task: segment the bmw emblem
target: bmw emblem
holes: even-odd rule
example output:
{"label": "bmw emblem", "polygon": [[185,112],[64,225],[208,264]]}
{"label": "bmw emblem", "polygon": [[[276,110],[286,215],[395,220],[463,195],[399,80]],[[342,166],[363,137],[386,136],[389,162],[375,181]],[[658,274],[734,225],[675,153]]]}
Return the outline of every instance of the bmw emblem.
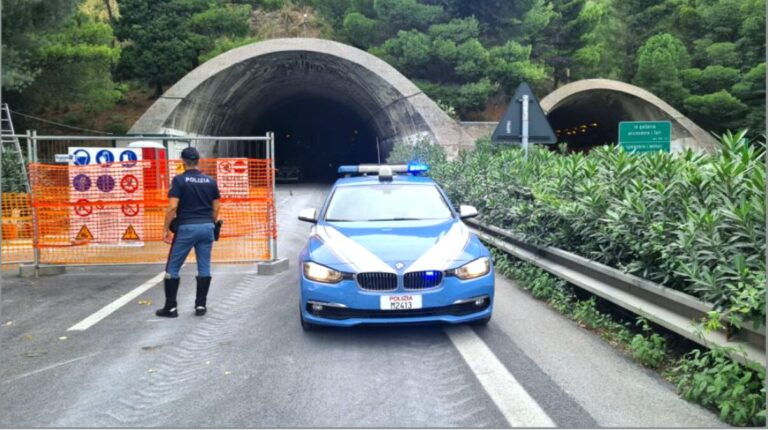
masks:
{"label": "bmw emblem", "polygon": [[398,270],[399,270],[403,269],[404,265],[404,263],[402,262],[398,262],[393,266]]}

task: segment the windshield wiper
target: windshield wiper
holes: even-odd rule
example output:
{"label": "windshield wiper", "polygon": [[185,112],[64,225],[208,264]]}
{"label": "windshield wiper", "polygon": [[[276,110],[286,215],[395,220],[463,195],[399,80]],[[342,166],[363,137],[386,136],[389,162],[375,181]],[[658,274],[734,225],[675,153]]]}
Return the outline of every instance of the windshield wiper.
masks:
{"label": "windshield wiper", "polygon": [[352,222],[355,220],[343,219],[327,219],[324,221],[329,222]]}

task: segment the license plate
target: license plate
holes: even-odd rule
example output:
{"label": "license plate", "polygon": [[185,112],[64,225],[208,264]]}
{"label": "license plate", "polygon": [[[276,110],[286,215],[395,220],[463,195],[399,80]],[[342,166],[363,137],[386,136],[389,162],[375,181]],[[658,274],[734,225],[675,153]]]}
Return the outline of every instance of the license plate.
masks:
{"label": "license plate", "polygon": [[422,309],[422,295],[389,295],[380,297],[381,310],[399,310]]}

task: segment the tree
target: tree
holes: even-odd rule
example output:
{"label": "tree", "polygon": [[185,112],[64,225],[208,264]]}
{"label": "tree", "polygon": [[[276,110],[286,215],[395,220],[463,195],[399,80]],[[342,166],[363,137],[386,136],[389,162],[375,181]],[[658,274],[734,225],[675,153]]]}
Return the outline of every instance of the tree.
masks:
{"label": "tree", "polygon": [[585,30],[581,36],[582,46],[574,52],[574,62],[577,67],[574,74],[578,78],[593,78],[597,77],[613,79],[619,79],[623,76],[627,61],[624,47],[626,32],[618,11],[615,7],[613,0],[592,0],[586,2],[576,19]]}
{"label": "tree", "polygon": [[673,104],[680,104],[685,98],[688,92],[683,86],[680,76],[681,70],[690,67],[690,58],[686,49],[680,40],[669,34],[665,33],[650,37],[639,50],[637,60],[637,72],[634,81],[637,85],[647,89],[662,98]]}
{"label": "tree", "polygon": [[523,46],[514,41],[510,41],[502,46],[491,48],[490,52],[491,64],[489,71],[489,75],[494,81],[499,83],[506,94],[513,94],[518,85],[524,81],[534,86],[538,86],[546,79],[546,70],[542,65],[535,63],[531,60],[532,47],[528,46]]}
{"label": "tree", "polygon": [[124,0],[120,3],[121,9],[121,16],[117,23],[116,34],[126,45],[118,68],[119,76],[126,79],[139,79],[154,87],[157,96],[162,95],[163,87],[174,83],[197,65],[197,57],[206,45],[206,39],[194,32],[191,26],[191,17],[208,9],[207,0]]}
{"label": "tree", "polygon": [[738,98],[748,106],[749,110],[744,119],[744,125],[748,127],[754,135],[759,136],[766,133],[766,111],[765,107],[766,87],[766,63],[763,62],[750,70],[742,76],[741,81],[733,85],[731,92],[734,96]]}
{"label": "tree", "polygon": [[210,8],[194,15],[190,19],[190,24],[191,28],[195,33],[213,38],[218,37],[242,38],[247,36],[250,30],[249,19],[253,8],[249,5],[216,4]]}
{"label": "tree", "polygon": [[46,36],[58,31],[75,11],[79,0],[4,0],[2,6],[2,83],[3,91],[15,91],[19,92],[32,83],[41,71],[35,57],[44,43]]}
{"label": "tree", "polygon": [[736,128],[743,124],[743,120],[742,116],[747,112],[748,107],[738,99],[725,90],[721,90],[714,93],[702,95],[693,95],[686,98],[684,102],[686,111],[691,115],[693,119],[701,124],[707,124],[712,129],[717,132],[722,132],[730,128]]}
{"label": "tree", "polygon": [[481,40],[487,45],[501,45],[512,39],[525,42],[530,42],[529,38],[544,29],[555,16],[549,1],[540,0],[518,0],[514,1],[498,0],[469,1],[465,0],[443,0],[439,3],[446,4],[446,10],[450,16],[467,18],[472,17],[476,18],[480,24],[481,34]]}
{"label": "tree", "polygon": [[729,42],[719,42],[717,43],[713,43],[706,47],[705,50],[707,57],[708,63],[714,65],[718,65],[730,67],[734,67],[738,69],[741,63],[741,59],[735,43]]}
{"label": "tree", "polygon": [[371,52],[389,62],[412,79],[417,79],[419,87],[436,100],[452,106],[461,113],[482,109],[490,96],[501,88],[511,93],[520,82],[525,80],[535,84],[540,83],[545,77],[545,69],[531,60],[531,48],[513,41],[488,49],[479,39],[479,22],[474,18],[462,18],[443,23],[431,25],[425,33],[417,30],[402,31],[379,46],[372,48]]}
{"label": "tree", "polygon": [[343,21],[342,30],[345,41],[359,48],[366,49],[372,46],[377,41],[378,23],[376,20],[369,18],[361,13],[356,11],[352,11],[346,15]]}
{"label": "tree", "polygon": [[380,21],[382,30],[388,35],[392,35],[399,31],[415,29],[420,30],[426,30],[430,25],[438,22],[443,16],[443,8],[439,6],[421,4],[415,0],[374,0],[373,7],[376,14],[376,18]]}
{"label": "tree", "polygon": [[576,20],[586,0],[552,0],[554,14],[550,22],[541,32],[541,37],[537,38],[532,45],[532,56],[541,60],[551,69],[552,88],[557,88],[561,82],[569,82],[574,64],[574,52],[582,46],[581,38],[584,31],[584,25]]}
{"label": "tree", "polygon": [[34,109],[51,106],[57,109],[80,103],[86,112],[100,111],[111,106],[122,97],[122,90],[112,79],[111,71],[120,58],[120,48],[112,46],[113,36],[111,25],[103,22],[97,22],[80,12],[72,18],[61,32],[50,36],[45,45],[40,50],[36,63],[41,70],[40,74],[25,92],[25,99]]}
{"label": "tree", "polygon": [[694,68],[681,71],[681,78],[686,88],[692,92],[698,94],[705,94],[715,92],[721,89],[729,89],[740,80],[740,74],[739,70],[733,68],[716,65],[712,65],[703,69]]}

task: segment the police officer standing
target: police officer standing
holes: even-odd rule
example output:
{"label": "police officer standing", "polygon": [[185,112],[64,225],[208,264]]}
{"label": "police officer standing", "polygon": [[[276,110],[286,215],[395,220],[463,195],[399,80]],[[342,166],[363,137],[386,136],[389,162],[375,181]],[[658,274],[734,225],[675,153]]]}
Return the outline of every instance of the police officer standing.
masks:
{"label": "police officer standing", "polygon": [[[198,170],[199,153],[194,147],[188,147],[182,151],[181,156],[185,170],[183,174],[174,177],[169,192],[169,208],[165,218],[163,234],[164,241],[171,244],[164,282],[166,301],[164,307],[156,311],[157,316],[174,318],[178,316],[176,299],[180,281],[179,271],[190,251],[194,247],[198,266],[197,287],[195,305],[195,315],[201,316],[206,313],[206,300],[211,281],[210,266],[215,227],[221,205],[219,188],[215,180]],[[175,221],[175,234],[171,233],[171,224]]]}

